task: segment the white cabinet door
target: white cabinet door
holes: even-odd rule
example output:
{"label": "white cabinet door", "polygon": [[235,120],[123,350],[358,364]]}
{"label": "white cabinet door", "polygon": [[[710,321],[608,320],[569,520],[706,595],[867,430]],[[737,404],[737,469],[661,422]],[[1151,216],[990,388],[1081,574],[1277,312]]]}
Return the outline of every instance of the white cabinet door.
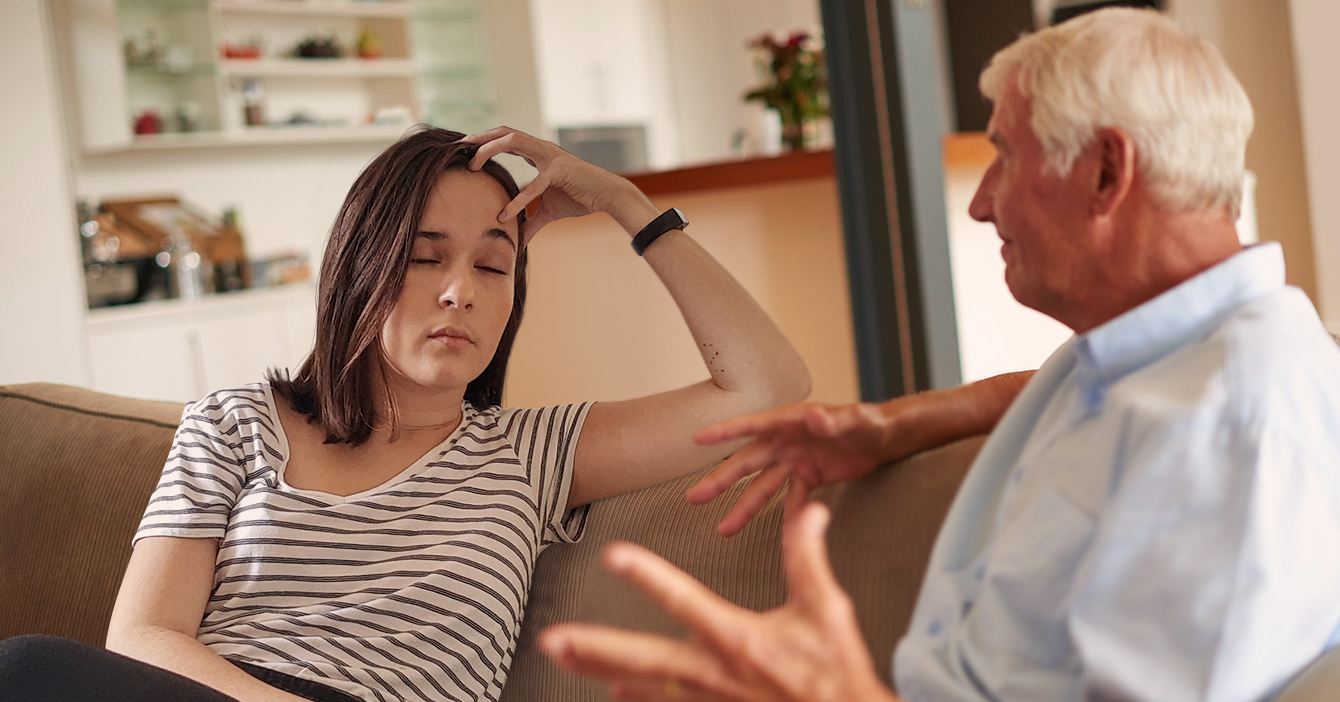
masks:
{"label": "white cabinet door", "polygon": [[285,361],[284,314],[279,311],[252,314],[233,318],[204,321],[194,325],[192,330],[199,338],[199,358],[204,386],[202,394],[225,388],[233,388],[260,381],[269,367],[282,365]]}
{"label": "white cabinet door", "polygon": [[93,384],[98,391],[137,397],[185,402],[195,400],[212,391],[258,382],[269,368],[293,368],[310,349],[315,328],[315,290],[309,286],[294,286],[283,289],[213,296],[195,302],[171,301],[140,309],[116,308],[95,311],[90,317],[89,338],[94,373]]}

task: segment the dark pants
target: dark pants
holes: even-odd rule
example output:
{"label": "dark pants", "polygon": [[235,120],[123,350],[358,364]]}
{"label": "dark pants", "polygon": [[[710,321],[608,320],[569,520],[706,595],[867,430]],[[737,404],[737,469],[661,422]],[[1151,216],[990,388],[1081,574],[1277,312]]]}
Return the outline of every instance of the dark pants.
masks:
{"label": "dark pants", "polygon": [[[79,642],[54,636],[26,635],[0,641],[0,700],[7,702],[237,702],[234,698],[188,678],[155,666]],[[328,686],[251,665],[238,663],[239,668],[270,685],[315,702],[360,702],[357,698]]]}

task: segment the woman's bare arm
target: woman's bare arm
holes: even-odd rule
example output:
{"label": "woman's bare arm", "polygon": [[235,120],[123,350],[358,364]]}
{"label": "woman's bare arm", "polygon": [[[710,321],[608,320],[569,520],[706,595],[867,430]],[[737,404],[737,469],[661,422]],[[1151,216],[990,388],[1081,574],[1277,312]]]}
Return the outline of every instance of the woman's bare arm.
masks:
{"label": "woman's bare arm", "polygon": [[[802,400],[810,392],[810,378],[802,358],[768,316],[736,280],[688,234],[674,229],[660,237],[644,251],[644,258],[668,290],[683,315],[708,372],[709,379],[677,390],[632,400],[595,404],[587,417],[577,446],[569,507],[653,485],[707,467],[727,456],[734,446],[701,446],[692,440],[695,431],[728,418]],[[503,151],[525,157],[540,173],[503,212],[502,219],[510,218],[537,197],[541,204],[526,224],[523,238],[528,241],[541,226],[556,219],[602,211],[611,215],[631,238],[662,211],[627,180],[571,156],[555,145],[504,127],[467,138],[481,145],[472,167]]]}
{"label": "woman's bare arm", "polygon": [[165,537],[150,537],[138,542],[133,552],[113,610],[106,643],[107,649],[177,673],[214,688],[243,702],[303,702],[300,698],[261,682],[230,663],[198,641],[196,637],[213,584],[217,545],[217,540]]}

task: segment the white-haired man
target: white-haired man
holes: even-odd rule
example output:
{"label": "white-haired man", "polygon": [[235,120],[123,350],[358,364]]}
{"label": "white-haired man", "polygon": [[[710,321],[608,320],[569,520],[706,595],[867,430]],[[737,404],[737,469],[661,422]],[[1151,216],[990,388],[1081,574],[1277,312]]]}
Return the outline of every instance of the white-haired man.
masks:
{"label": "white-haired man", "polygon": [[878,406],[798,406],[738,420],[700,433],[708,443],[751,435],[757,438],[690,493],[691,500],[711,499],[743,475],[762,470],[721,529],[737,531],[785,480],[791,483],[784,537],[791,601],[763,615],[734,608],[658,557],[626,543],[608,548],[605,564],[647,590],[698,634],[689,642],[570,623],[544,632],[539,645],[562,666],[611,680],[621,694],[638,699],[836,701],[898,699],[875,675],[847,599],[827,567],[823,537],[827,512],[802,502],[807,488],[864,474],[888,458],[989,425],[1008,407],[971,469],[939,534],[909,632],[896,649],[894,669],[899,696],[919,702],[1110,700],[1230,702],[1264,699],[1340,638],[1340,354],[1302,292],[1287,287],[1277,244],[1240,249],[1234,228],[1252,113],[1246,96],[1215,50],[1154,12],[1106,9],[1024,38],[995,55],[980,84],[995,105],[988,132],[998,151],[969,210],[1000,232],[1008,286],[1016,299],[1069,325],[1076,333],[1032,378],[1013,376]]}

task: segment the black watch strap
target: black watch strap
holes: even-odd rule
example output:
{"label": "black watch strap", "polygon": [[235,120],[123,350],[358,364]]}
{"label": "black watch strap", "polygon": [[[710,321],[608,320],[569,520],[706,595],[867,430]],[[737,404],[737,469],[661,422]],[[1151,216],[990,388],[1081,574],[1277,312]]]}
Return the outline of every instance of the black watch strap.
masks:
{"label": "black watch strap", "polygon": [[639,256],[643,255],[644,251],[658,238],[669,231],[677,229],[682,230],[690,223],[678,208],[671,208],[654,219],[632,238],[632,247]]}

